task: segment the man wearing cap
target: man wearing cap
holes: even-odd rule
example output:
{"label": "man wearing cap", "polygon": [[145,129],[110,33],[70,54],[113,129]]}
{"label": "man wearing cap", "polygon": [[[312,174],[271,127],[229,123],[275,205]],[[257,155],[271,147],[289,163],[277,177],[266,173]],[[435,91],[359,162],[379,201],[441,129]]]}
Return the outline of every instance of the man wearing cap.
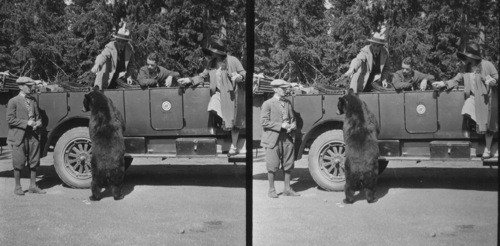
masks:
{"label": "man wearing cap", "polygon": [[354,91],[355,93],[364,92],[368,92],[380,87],[376,82],[382,80],[383,88],[388,86],[386,79],[386,72],[384,68],[388,59],[388,51],[386,46],[384,30],[380,33],[374,33],[373,37],[367,40],[371,43],[370,44],[362,48],[356,57],[351,61],[349,69],[342,77],[351,79],[350,86]]}
{"label": "man wearing cap", "polygon": [[32,87],[35,83],[31,78],[25,77],[19,77],[16,82],[20,89],[19,94],[9,100],[6,117],[9,129],[8,132],[7,143],[11,146],[13,167],[14,171],[15,185],[14,193],[17,195],[24,195],[20,181],[20,172],[27,162],[30,170],[30,186],[28,190],[29,193],[45,194],[46,192],[37,187],[36,182],[36,170],[40,163],[40,149],[39,145],[40,137],[36,131],[42,124],[40,117],[36,100],[31,95],[32,91]]}
{"label": "man wearing cap", "polygon": [[429,74],[425,74],[413,69],[414,65],[415,65],[415,61],[413,57],[406,57],[402,62],[402,69],[397,71],[393,76],[392,83],[397,91],[401,90],[408,91],[419,90],[424,91],[428,88],[428,83],[434,81],[434,76]]}
{"label": "man wearing cap", "polygon": [[[208,46],[202,49],[204,53],[209,59],[207,66],[202,73],[194,77],[178,79],[178,83],[185,85],[191,84],[196,85],[202,83],[207,79],[210,81],[211,98],[208,105],[208,111],[213,112],[222,119],[223,129],[231,131],[232,143],[228,155],[234,155],[240,152],[237,147],[240,129],[245,128],[245,117],[246,113],[245,102],[245,88],[244,84],[246,73],[240,61],[235,57],[227,54],[226,49],[226,41],[221,39],[216,39],[209,42]],[[246,151],[243,147],[241,152]]]}
{"label": "man wearing cap", "polygon": [[96,77],[94,85],[99,87],[100,89],[113,88],[117,88],[117,80],[125,80],[129,84],[133,83],[132,75],[133,73],[133,66],[132,68],[134,52],[131,42],[129,30],[126,27],[126,23],[123,23],[123,25],[114,36],[115,41],[109,42],[97,57],[94,65],[91,70],[92,73],[96,73]]}
{"label": "man wearing cap", "polygon": [[168,70],[161,66],[157,65],[158,61],[159,61],[159,57],[157,53],[150,53],[147,58],[147,65],[142,67],[139,72],[137,79],[141,87],[141,88],[158,87],[170,87],[175,86],[171,83],[173,83],[173,78],[177,78],[181,75],[177,72]]}
{"label": "man wearing cap", "polygon": [[494,134],[498,132],[498,72],[494,65],[490,62],[482,59],[480,49],[477,44],[473,43],[466,47],[464,51],[457,53],[458,58],[465,62],[464,66],[456,76],[450,80],[446,81],[438,81],[431,84],[438,89],[444,87],[451,89],[458,86],[461,81],[464,85],[464,92],[467,98],[463,106],[461,114],[468,120],[475,121],[475,129],[478,134],[484,134],[486,143],[482,158],[486,159],[495,156],[491,151],[492,142]]}
{"label": "man wearing cap", "polygon": [[280,79],[271,81],[271,85],[275,93],[273,97],[265,101],[262,106],[261,117],[261,124],[263,127],[263,131],[261,139],[261,144],[265,149],[266,161],[266,165],[268,172],[269,190],[267,195],[271,198],[278,198],[274,185],[274,179],[276,171],[282,167],[284,171],[284,196],[300,196],[290,186],[291,174],[294,164],[294,131],[296,128],[296,122],[291,103],[285,98],[286,90],[290,87],[289,83]]}

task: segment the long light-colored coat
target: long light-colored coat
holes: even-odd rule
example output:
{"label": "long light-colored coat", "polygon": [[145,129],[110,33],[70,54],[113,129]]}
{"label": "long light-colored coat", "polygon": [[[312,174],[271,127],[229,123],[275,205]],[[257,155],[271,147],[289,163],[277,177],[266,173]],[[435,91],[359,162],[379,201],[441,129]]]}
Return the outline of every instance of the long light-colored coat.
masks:
{"label": "long light-colored coat", "polygon": [[[351,78],[350,86],[354,91],[356,93],[362,92],[366,85],[373,66],[373,55],[370,49],[370,44],[361,49],[357,56],[351,61],[349,71],[355,72],[354,73]],[[385,46],[381,49],[380,60],[380,68],[381,74],[374,77],[374,80],[381,78],[384,73],[384,68],[387,61],[388,55],[388,51]]]}
{"label": "long light-colored coat", "polygon": [[[215,66],[210,66],[197,76],[191,78],[194,85],[201,83],[207,78],[210,80],[210,90],[213,98],[216,94],[217,88],[220,93],[220,105],[212,106],[216,100],[211,100],[209,107],[211,108],[215,107],[221,109],[216,111],[220,112],[220,116],[223,120],[225,129],[232,129],[233,127],[240,128],[245,128],[245,116],[246,112],[245,103],[245,79],[246,73],[240,61],[235,57],[228,55],[224,62],[226,64],[220,70],[220,79],[218,78],[217,73],[218,68]],[[241,83],[233,83],[230,79],[233,73],[238,73],[243,77]],[[215,60],[210,61],[215,63]]]}
{"label": "long light-colored coat", "polygon": [[[100,54],[96,57],[95,64],[98,64],[99,70],[96,75],[94,86],[99,86],[100,89],[107,89],[116,71],[117,63],[118,52],[115,46],[115,41],[110,41],[105,47]],[[132,66],[130,65],[133,60],[134,55],[134,51],[132,45],[128,42],[125,47],[125,66],[127,70],[126,77],[132,76],[133,72]]]}
{"label": "long light-colored coat", "polygon": [[[474,117],[477,125],[479,126],[477,131],[481,133],[487,130],[494,132],[498,132],[498,72],[494,65],[490,62],[482,59],[479,65],[480,69],[479,73],[469,72],[462,68],[463,72],[459,73],[452,79],[445,82],[448,88],[452,88],[458,85],[462,80],[464,83],[464,92],[467,99],[470,100],[471,95],[474,95],[473,107],[466,101],[462,112],[469,110],[473,110]],[[495,80],[495,86],[487,86],[485,83],[488,75]]]}

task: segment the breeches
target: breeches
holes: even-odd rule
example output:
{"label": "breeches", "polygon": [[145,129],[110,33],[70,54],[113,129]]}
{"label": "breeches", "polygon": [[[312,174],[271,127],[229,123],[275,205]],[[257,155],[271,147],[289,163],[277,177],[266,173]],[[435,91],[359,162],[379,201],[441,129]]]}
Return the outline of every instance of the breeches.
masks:
{"label": "breeches", "polygon": [[40,153],[39,140],[32,136],[27,132],[25,138],[19,146],[11,145],[12,153],[12,160],[14,169],[22,169],[26,163],[31,168],[35,168],[39,166],[40,160]]}
{"label": "breeches", "polygon": [[294,165],[294,145],[291,137],[284,131],[280,131],[280,135],[278,139],[278,143],[272,148],[266,148],[266,166],[268,171],[275,172],[281,167],[286,171],[292,170]]}

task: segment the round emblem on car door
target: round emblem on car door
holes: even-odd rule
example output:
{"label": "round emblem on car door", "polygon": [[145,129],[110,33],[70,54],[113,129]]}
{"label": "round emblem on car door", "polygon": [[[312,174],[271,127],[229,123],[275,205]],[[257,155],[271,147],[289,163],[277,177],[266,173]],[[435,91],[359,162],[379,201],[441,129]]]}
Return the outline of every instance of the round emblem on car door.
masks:
{"label": "round emblem on car door", "polygon": [[164,101],[162,104],[162,108],[164,111],[168,111],[170,110],[172,106],[170,102],[168,101]]}
{"label": "round emblem on car door", "polygon": [[421,104],[419,104],[416,109],[417,113],[419,114],[423,114],[426,112],[426,108],[425,105]]}

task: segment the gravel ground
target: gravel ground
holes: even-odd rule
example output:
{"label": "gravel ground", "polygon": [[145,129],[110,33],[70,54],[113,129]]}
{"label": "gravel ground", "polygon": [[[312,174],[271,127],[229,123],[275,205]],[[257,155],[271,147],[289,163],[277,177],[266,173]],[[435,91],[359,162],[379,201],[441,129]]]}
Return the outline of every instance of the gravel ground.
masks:
{"label": "gravel ground", "polygon": [[[245,187],[245,165],[234,166],[223,159],[135,159],[128,171],[124,183],[124,200],[114,201],[109,190],[104,191],[104,198],[98,202],[89,202],[90,189],[71,189],[62,184],[54,169],[51,155],[43,158],[38,177],[38,185],[47,191],[46,195],[27,194],[21,197],[13,194],[14,184],[9,149],[4,151],[0,158],[0,245],[245,245],[246,240]],[[25,191],[30,184],[26,168],[23,172],[22,185]]]}
{"label": "gravel ground", "polygon": [[[285,197],[281,196],[277,199],[267,198],[268,183],[263,154],[254,158],[253,169],[253,241],[254,245],[419,245],[497,245],[498,215],[498,168],[483,167],[480,162],[390,162],[388,167],[379,179],[377,194],[379,201],[373,204],[368,204],[363,194],[359,194],[355,203],[347,206],[341,202],[345,197],[343,192],[329,192],[319,189],[311,178],[307,168],[307,156],[297,162],[293,174],[292,188],[301,193],[301,197]],[[276,184],[277,193],[283,191],[283,175],[279,175]]]}

